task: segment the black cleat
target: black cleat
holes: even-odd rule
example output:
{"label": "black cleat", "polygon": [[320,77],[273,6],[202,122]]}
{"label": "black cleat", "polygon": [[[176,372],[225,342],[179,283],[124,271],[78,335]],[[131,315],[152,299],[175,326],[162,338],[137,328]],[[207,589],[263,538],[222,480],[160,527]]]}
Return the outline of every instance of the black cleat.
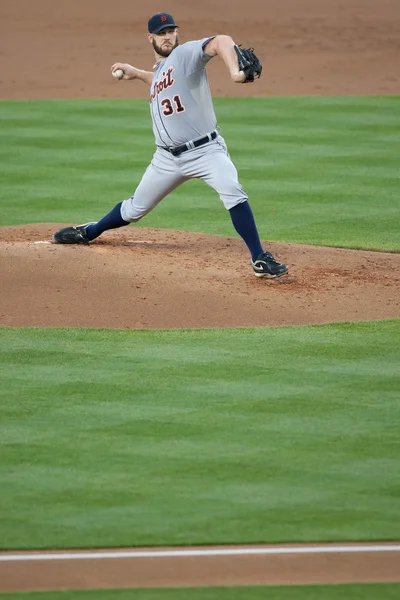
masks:
{"label": "black cleat", "polygon": [[288,273],[288,269],[287,266],[276,261],[273,256],[270,252],[264,252],[263,254],[259,255],[255,261],[252,261],[252,264],[255,276],[261,278],[277,278],[282,276]]}
{"label": "black cleat", "polygon": [[82,224],[82,225],[67,227],[60,230],[56,232],[52,235],[52,242],[59,244],[87,244],[91,241],[87,237],[87,228],[89,225],[96,224],[93,222]]}

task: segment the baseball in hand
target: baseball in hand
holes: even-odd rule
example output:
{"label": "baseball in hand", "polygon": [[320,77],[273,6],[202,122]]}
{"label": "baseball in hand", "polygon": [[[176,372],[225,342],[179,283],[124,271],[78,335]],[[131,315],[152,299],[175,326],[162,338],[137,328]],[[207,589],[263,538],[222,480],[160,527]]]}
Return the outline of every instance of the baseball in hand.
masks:
{"label": "baseball in hand", "polygon": [[112,76],[117,79],[121,79],[122,78],[124,74],[123,70],[119,69],[116,69],[116,70],[112,72]]}

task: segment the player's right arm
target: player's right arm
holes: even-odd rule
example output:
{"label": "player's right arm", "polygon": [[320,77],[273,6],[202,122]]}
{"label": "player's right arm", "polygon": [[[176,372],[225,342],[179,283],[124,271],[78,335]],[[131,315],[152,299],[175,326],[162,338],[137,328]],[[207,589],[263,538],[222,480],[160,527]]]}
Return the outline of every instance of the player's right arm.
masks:
{"label": "player's right arm", "polygon": [[132,80],[137,79],[151,86],[154,74],[155,73],[138,69],[127,63],[122,63],[118,62],[113,64],[111,68],[111,72],[120,69],[125,73],[121,79],[126,80]]}

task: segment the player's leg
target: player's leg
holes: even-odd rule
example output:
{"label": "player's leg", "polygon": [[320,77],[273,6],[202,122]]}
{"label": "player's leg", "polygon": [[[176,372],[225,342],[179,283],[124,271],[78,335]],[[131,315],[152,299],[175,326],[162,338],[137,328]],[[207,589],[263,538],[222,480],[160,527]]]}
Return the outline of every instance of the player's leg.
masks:
{"label": "player's leg", "polygon": [[197,159],[187,166],[193,176],[201,178],[218,193],[225,207],[229,211],[234,228],[243,239],[248,247],[254,261],[263,251],[252,211],[248,201],[248,197],[239,182],[237,170],[230,158],[222,138],[218,137],[216,141],[197,150]]}
{"label": "player's leg", "polygon": [[184,176],[178,166],[176,165],[172,155],[164,150],[158,149],[153,158],[133,196],[122,202],[121,211],[121,215],[124,220],[130,223],[137,222],[157,206],[160,201],[180,185],[186,181],[189,177]]}
{"label": "player's leg", "polygon": [[138,221],[147,214],[167,195],[187,179],[176,166],[171,155],[161,150],[157,150],[151,163],[144,174],[133,196],[126,200],[117,204],[113,209],[98,222],[88,223],[82,225],[64,228],[54,234],[52,239],[56,243],[72,244],[81,243],[88,243],[96,238],[106,230],[118,228]]}
{"label": "player's leg", "polygon": [[238,174],[236,168],[230,158],[222,138],[218,137],[214,143],[198,149],[199,153],[198,159],[184,169],[185,174],[191,172],[193,177],[198,177],[202,179],[211,187],[216,190],[229,213],[234,227],[237,232],[242,238],[250,251],[254,273],[259,277],[278,277],[287,273],[287,267],[276,261],[270,252],[265,252],[261,244],[257,228],[247,195],[244,191],[238,179]]}

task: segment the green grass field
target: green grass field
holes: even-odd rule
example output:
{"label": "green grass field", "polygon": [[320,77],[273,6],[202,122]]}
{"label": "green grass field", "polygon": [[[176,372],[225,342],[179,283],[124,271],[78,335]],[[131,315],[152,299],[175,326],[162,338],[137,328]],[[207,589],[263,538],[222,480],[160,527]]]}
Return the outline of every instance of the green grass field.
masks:
{"label": "green grass field", "polygon": [[[270,240],[391,250],[400,250],[398,227],[399,201],[398,156],[400,152],[400,97],[280,98],[215,99],[216,113],[242,183],[250,198],[262,238]],[[1,224],[41,222],[64,222],[79,223],[100,218],[118,202],[132,194],[153,154],[154,144],[147,101],[95,101],[1,102],[0,159],[2,164],[0,198],[2,209]],[[217,195],[202,182],[193,181],[183,185],[142,221],[140,225],[234,235],[230,220]]]}
{"label": "green grass field", "polygon": [[138,331],[1,329],[2,491],[0,500],[1,548],[112,546],[252,542],[398,539],[400,535],[399,504],[398,433],[399,346],[400,320],[323,326],[228,330]]}
{"label": "green grass field", "polygon": [[[0,329],[0,484],[0,548],[31,548],[281,541],[386,540],[400,538],[398,421],[400,320],[364,323],[257,329],[158,331]],[[251,202],[262,239],[398,252],[400,121],[400,97],[216,99],[215,104],[220,126]],[[0,179],[1,225],[47,222],[76,223],[96,219],[133,192],[154,150],[147,101],[78,101],[2,102],[0,114]],[[135,590],[0,594],[1,598],[39,600],[134,599],[141,600],[200,599],[343,600],[398,598],[399,585],[375,585],[230,588],[191,590]],[[196,180],[182,186],[141,222],[141,226],[234,235],[229,217],[213,191]]]}
{"label": "green grass field", "polygon": [[200,588],[196,589],[184,588],[158,589],[69,591],[5,594],[0,594],[1,600],[114,600],[266,600],[397,600],[400,593],[400,584],[371,584],[365,585],[355,585],[307,586],[230,587],[224,588]]}

